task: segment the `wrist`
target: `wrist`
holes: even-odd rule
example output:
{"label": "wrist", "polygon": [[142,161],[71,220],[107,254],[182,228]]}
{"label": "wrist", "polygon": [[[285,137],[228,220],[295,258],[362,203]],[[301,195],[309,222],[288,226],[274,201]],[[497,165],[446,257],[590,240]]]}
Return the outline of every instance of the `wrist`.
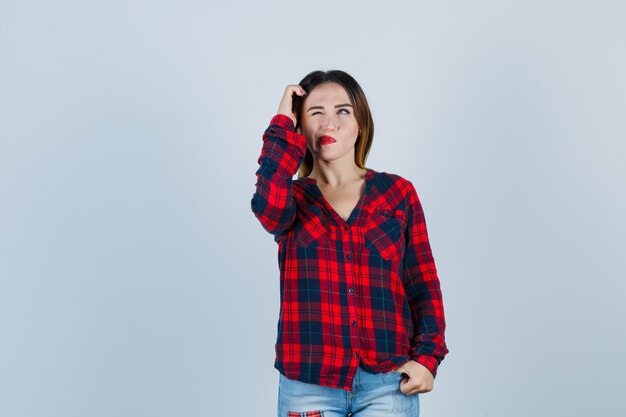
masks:
{"label": "wrist", "polygon": [[277,114],[287,117],[291,122],[293,126],[292,129],[295,128],[296,122],[295,117],[294,119],[293,115],[288,114],[287,112],[279,111]]}

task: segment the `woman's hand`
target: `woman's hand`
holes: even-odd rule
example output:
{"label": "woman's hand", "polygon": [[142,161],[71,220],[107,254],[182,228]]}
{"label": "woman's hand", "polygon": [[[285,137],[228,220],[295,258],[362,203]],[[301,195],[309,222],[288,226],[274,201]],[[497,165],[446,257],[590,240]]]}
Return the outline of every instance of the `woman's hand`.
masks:
{"label": "woman's hand", "polygon": [[278,114],[283,114],[291,118],[294,123],[294,127],[297,123],[297,119],[296,115],[293,111],[293,95],[294,93],[300,96],[306,95],[306,91],[299,85],[287,85],[280,103],[278,110]]}
{"label": "woman's hand", "polygon": [[410,360],[394,370],[397,372],[405,373],[409,376],[404,378],[403,379],[400,386],[400,390],[407,395],[411,395],[419,393],[423,393],[432,391],[434,383],[434,378],[431,372],[426,367],[414,360]]}

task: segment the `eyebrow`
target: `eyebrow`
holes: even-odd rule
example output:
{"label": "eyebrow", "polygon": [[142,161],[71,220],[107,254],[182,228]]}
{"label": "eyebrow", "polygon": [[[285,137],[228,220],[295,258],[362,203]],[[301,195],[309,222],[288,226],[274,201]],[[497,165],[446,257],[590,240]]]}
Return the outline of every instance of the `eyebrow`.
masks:
{"label": "eyebrow", "polygon": [[[307,112],[312,110],[315,109],[322,109],[323,111],[324,107],[322,106],[311,106],[307,111]],[[341,104],[333,106],[336,108],[349,106],[350,107],[354,107],[350,104],[346,103],[347,104]]]}

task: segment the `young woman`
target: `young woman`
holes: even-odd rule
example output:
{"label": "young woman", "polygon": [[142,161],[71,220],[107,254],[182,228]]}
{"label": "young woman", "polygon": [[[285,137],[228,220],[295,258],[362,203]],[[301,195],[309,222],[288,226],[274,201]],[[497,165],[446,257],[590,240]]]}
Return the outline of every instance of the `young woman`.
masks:
{"label": "young woman", "polygon": [[[348,74],[339,70],[310,72],[299,84],[286,86],[278,110],[264,134],[255,192],[251,201],[252,210],[266,231],[272,234],[277,242],[281,300],[274,367],[279,371],[278,416],[340,417],[419,416],[419,393],[431,392],[438,366],[448,352],[444,337],[445,319],[439,281],[428,238],[423,211],[413,184],[401,176],[368,168],[364,164],[372,143],[374,127],[367,100],[359,84]],[[291,179],[299,168],[300,174],[296,180]]]}

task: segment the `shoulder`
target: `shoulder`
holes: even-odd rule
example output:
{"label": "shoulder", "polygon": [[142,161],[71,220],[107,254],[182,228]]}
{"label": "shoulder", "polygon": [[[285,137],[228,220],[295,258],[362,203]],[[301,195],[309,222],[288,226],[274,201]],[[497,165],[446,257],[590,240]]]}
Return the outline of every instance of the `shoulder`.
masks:
{"label": "shoulder", "polygon": [[304,189],[308,186],[315,182],[307,177],[299,177],[295,179],[292,179],[292,184],[294,188],[300,191]]}
{"label": "shoulder", "polygon": [[306,204],[314,204],[315,198],[315,181],[307,177],[299,177],[292,180],[292,189],[294,197],[297,203],[302,203],[309,202]]}
{"label": "shoulder", "polygon": [[398,174],[384,171],[378,171],[375,175],[375,181],[377,186],[383,189],[390,190],[397,194],[398,190],[403,197],[411,190],[415,190],[412,182],[408,179]]}

